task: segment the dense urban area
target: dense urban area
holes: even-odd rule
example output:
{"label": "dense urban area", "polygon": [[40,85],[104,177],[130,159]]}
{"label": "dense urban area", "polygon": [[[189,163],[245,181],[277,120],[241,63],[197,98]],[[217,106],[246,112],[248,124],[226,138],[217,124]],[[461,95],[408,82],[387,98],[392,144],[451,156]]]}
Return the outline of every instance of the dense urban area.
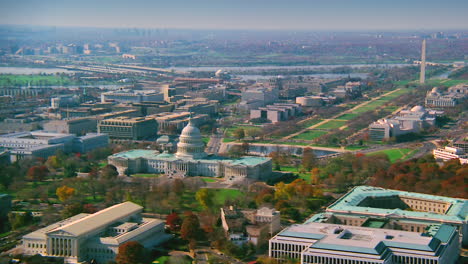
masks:
{"label": "dense urban area", "polygon": [[468,254],[468,65],[468,31],[389,32],[373,33],[347,32],[226,31],[160,29],[106,29],[14,26],[0,26],[0,253],[0,263],[96,263],[100,264],[199,263],[344,263],[348,264],[379,263],[445,264],[466,263]]}

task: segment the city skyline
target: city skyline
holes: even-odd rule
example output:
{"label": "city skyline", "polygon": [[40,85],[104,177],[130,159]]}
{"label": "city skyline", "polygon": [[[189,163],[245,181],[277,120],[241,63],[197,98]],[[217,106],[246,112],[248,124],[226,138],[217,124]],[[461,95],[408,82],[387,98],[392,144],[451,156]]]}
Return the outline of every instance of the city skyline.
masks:
{"label": "city skyline", "polygon": [[293,30],[408,30],[467,29],[468,17],[464,15],[468,10],[468,1],[452,0],[443,2],[434,0],[424,1],[419,0],[409,1],[398,0],[390,2],[385,2],[365,0],[353,1],[336,0],[330,1],[312,1],[296,0],[288,2],[275,0],[241,1],[206,0],[196,1],[177,0],[173,1],[123,0],[80,1],[32,0],[17,1],[3,0],[0,15],[0,24],[13,25],[41,25],[45,26],[127,28],[137,27],[146,28],[212,29]]}

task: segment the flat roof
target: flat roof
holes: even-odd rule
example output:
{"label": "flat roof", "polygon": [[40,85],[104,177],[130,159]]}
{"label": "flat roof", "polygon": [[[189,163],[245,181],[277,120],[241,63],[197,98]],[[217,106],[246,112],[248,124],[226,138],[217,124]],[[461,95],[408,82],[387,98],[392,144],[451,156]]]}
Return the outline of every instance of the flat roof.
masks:
{"label": "flat roof", "polygon": [[92,214],[63,226],[57,228],[48,232],[53,232],[61,230],[71,234],[75,236],[80,236],[99,228],[105,227],[114,222],[124,217],[140,212],[143,208],[142,206],[135,204],[131,202],[125,202],[110,207],[93,214]]}
{"label": "flat roof", "polygon": [[430,236],[408,231],[382,229],[378,229],[367,227],[358,227],[345,225],[309,222],[304,224],[290,226],[272,238],[271,241],[291,240],[291,238],[298,238],[298,242],[305,243],[304,239],[310,240],[310,244],[306,250],[310,249],[314,249],[351,252],[360,254],[375,255],[382,255],[387,247],[409,250],[430,252],[435,255],[440,254],[439,246],[443,243],[448,242],[456,233],[456,227],[445,225],[441,225],[440,235]]}
{"label": "flat roof", "polygon": [[[386,189],[378,187],[364,186],[357,186],[340,198],[334,203],[327,208],[327,212],[340,212],[350,214],[360,214],[369,215],[374,214],[387,217],[393,215],[407,218],[430,219],[458,222],[466,220],[468,217],[468,203],[466,199],[454,198],[410,192],[396,190]],[[372,197],[386,197],[389,196],[395,196],[425,200],[431,200],[429,201],[448,203],[450,204],[450,208],[443,214],[428,212],[409,211],[398,209],[389,209],[369,207],[359,206],[359,205],[365,198]]]}

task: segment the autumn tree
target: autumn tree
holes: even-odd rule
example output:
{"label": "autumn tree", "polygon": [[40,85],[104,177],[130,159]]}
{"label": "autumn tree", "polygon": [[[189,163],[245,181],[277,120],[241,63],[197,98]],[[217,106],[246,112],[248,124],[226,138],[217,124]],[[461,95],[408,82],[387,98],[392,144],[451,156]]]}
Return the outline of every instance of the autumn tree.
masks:
{"label": "autumn tree", "polygon": [[302,166],[303,166],[305,170],[310,171],[312,168],[317,166],[317,158],[314,152],[311,148],[306,148],[303,150],[302,161]]}
{"label": "autumn tree", "polygon": [[181,228],[181,238],[190,242],[191,245],[197,242],[195,241],[200,238],[201,234],[201,229],[198,217],[194,214],[192,212],[188,212],[186,213],[185,213]]}
{"label": "autumn tree", "polygon": [[206,209],[208,209],[212,207],[213,203],[213,196],[211,192],[207,188],[203,188],[199,190],[198,190],[195,195],[198,202]]}
{"label": "autumn tree", "polygon": [[48,168],[46,166],[42,165],[40,166],[34,166],[30,167],[27,173],[27,176],[29,180],[36,181],[43,181],[49,172]]}
{"label": "autumn tree", "polygon": [[173,212],[167,216],[166,221],[166,225],[168,225],[170,230],[172,231],[176,231],[180,230],[181,224],[182,224],[182,220],[176,212]]}
{"label": "autumn tree", "polygon": [[63,202],[67,200],[73,196],[74,194],[75,196],[76,190],[73,188],[65,185],[56,189],[56,195],[58,196],[59,200]]}
{"label": "autumn tree", "polygon": [[107,179],[115,179],[119,174],[115,166],[111,165],[107,165],[101,170],[100,174],[102,178]]}
{"label": "autumn tree", "polygon": [[147,263],[147,261],[145,249],[139,242],[135,241],[131,241],[124,243],[119,246],[118,251],[119,252],[116,257],[116,263],[119,264],[142,264]]}

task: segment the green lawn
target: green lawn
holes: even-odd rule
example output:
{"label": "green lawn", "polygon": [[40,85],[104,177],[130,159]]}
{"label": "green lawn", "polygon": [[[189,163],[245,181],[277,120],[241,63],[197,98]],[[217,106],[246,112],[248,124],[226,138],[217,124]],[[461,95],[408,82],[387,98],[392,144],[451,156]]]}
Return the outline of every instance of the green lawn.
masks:
{"label": "green lawn", "polygon": [[243,195],[244,194],[240,191],[235,189],[209,189],[210,192],[213,193],[213,201],[217,206],[221,206],[224,205],[225,201],[229,199],[229,200],[233,200]]}
{"label": "green lawn", "polygon": [[[297,168],[296,167],[288,166],[281,166],[281,171],[286,172],[291,172],[299,175],[299,178],[303,179],[308,182],[310,182],[310,173],[303,173],[299,172]],[[300,168],[299,169],[300,171]]]}
{"label": "green lawn", "polygon": [[359,114],[355,113],[347,113],[342,115],[335,119],[339,120],[343,120],[348,121],[353,119],[359,116]]}
{"label": "green lawn", "polygon": [[298,125],[303,128],[306,128],[316,124],[322,121],[322,119],[311,119],[306,121],[305,121],[299,124]]}
{"label": "green lawn", "polygon": [[162,264],[166,263],[169,259],[169,256],[162,256],[156,259],[152,262],[154,264],[159,263],[157,264]]}
{"label": "green lawn", "polygon": [[391,163],[394,163],[409,153],[413,151],[412,150],[407,148],[402,148],[400,149],[390,149],[374,152],[367,153],[366,155],[370,156],[380,154],[386,154],[388,157]]}
{"label": "green lawn", "polygon": [[213,178],[209,178],[203,177],[202,179],[203,181],[208,183],[217,182],[217,180]]}
{"label": "green lawn", "polygon": [[340,128],[340,127],[345,125],[346,123],[346,121],[344,120],[331,120],[315,128],[320,129],[335,129]]}
{"label": "green lawn", "polygon": [[310,140],[312,140],[321,136],[327,134],[327,131],[311,130],[310,130],[293,137],[293,139]]}

